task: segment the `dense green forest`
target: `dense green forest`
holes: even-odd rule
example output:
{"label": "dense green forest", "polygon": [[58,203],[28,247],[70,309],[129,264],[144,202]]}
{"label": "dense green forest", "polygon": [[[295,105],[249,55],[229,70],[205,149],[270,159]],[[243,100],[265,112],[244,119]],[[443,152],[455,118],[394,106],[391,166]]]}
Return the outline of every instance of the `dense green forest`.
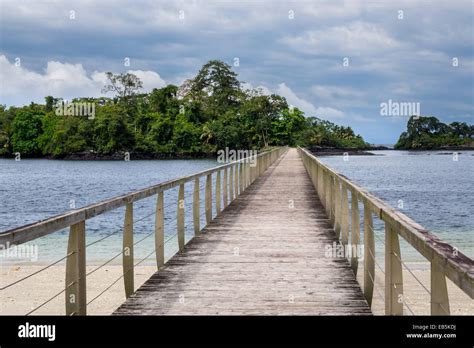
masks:
{"label": "dense green forest", "polygon": [[445,147],[474,147],[474,125],[469,125],[463,122],[454,122],[450,124],[446,124],[441,122],[435,117],[411,116],[407,125],[407,131],[402,133],[398,141],[395,146],[396,149],[433,149]]}
{"label": "dense green forest", "polygon": [[71,103],[91,103],[94,107],[92,117],[79,116],[75,113],[62,112],[63,100],[47,96],[43,105],[32,103],[28,106],[7,108],[0,105],[0,155],[11,155],[18,152],[23,156],[35,156],[62,157],[71,153],[90,152],[103,155],[124,151],[139,153],[214,153],[219,149],[227,147],[237,149],[259,149],[276,145],[289,145],[349,147],[359,148],[368,146],[360,135],[356,135],[350,127],[339,126],[315,117],[306,117],[300,109],[290,107],[285,99],[277,94],[265,95],[259,90],[245,90],[230,66],[220,61],[210,61],[204,65],[193,79],[185,81],[181,86],[170,85],[141,94],[142,82],[131,73],[115,75],[107,72],[108,83],[101,92],[114,92],[113,98],[76,98]]}

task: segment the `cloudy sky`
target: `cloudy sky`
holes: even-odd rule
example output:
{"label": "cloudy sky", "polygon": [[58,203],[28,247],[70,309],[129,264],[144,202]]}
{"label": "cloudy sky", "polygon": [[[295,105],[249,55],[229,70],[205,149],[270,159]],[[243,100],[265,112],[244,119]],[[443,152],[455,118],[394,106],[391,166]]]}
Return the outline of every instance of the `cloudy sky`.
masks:
{"label": "cloudy sky", "polygon": [[298,1],[228,1],[122,0],[106,1],[0,0],[0,104],[23,105],[31,101],[42,102],[45,94],[68,99],[79,96],[98,96],[104,83],[104,71],[121,72],[132,71],[142,79],[147,90],[170,83],[179,84],[185,79],[193,77],[199,68],[209,59],[219,59],[231,64],[248,86],[259,87],[285,96],[289,103],[302,109],[307,115],[316,116],[344,125],[349,125],[371,143],[394,143],[406,126],[407,116],[380,116],[380,104],[387,101],[420,103],[421,115],[434,115],[447,122],[460,121],[474,123],[474,4],[473,0],[367,1],[302,0]]}

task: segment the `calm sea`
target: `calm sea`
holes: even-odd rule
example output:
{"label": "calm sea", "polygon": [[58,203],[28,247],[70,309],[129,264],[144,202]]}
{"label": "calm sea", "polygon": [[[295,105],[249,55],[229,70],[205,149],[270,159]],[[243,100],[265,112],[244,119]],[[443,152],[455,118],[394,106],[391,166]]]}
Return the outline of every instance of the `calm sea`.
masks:
{"label": "calm sea", "polygon": [[[441,154],[437,152],[425,152],[413,153],[398,151],[376,151],[378,156],[350,156],[346,162],[342,156],[332,157],[322,157],[323,161],[342,173],[401,211],[471,257],[474,257],[474,219],[472,215],[474,198],[474,152],[462,152],[455,161],[452,154]],[[0,231],[26,224],[125,193],[206,169],[218,164],[213,160],[167,160],[119,162],[113,161],[69,161],[26,159],[19,161],[0,159]],[[123,223],[124,209],[118,209],[87,221],[87,243],[92,243],[104,237],[109,237],[87,248],[88,262],[106,260],[120,253],[122,244],[120,230]],[[156,197],[134,203],[134,232],[136,244],[134,257],[139,258],[152,252],[154,247],[153,234]],[[37,262],[49,262],[66,255],[68,230],[63,230],[28,243],[38,249]],[[176,190],[169,190],[165,196],[165,226],[166,252],[170,256],[177,250],[177,243],[174,236],[176,229]],[[192,221],[191,212],[192,183],[185,186],[186,222]],[[405,260],[412,261],[422,260],[417,253],[402,245],[402,253]],[[186,233],[188,240],[193,235],[192,224],[187,224]],[[383,238],[381,224],[375,224],[379,237]],[[382,248],[381,242],[377,240],[377,248]],[[201,181],[201,191],[205,187]],[[201,219],[204,226],[204,215]]]}
{"label": "calm sea", "polygon": [[[346,176],[386,202],[393,207],[398,209],[411,218],[431,231],[443,240],[451,244],[470,257],[474,257],[474,151],[463,151],[455,154],[438,151],[409,152],[405,151],[372,151],[378,156],[336,156],[321,157],[322,161]],[[422,260],[414,250],[404,243],[401,250],[409,260]],[[377,223],[378,238],[383,239],[383,224]],[[379,219],[374,218],[374,224]],[[381,240],[375,240],[380,244]]]}

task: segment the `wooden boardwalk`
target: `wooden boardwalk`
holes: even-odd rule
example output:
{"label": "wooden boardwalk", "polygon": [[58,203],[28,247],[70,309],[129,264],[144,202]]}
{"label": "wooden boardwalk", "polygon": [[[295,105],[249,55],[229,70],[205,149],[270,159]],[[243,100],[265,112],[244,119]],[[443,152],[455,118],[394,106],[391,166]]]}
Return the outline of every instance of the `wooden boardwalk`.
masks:
{"label": "wooden boardwalk", "polygon": [[372,314],[347,260],[343,258],[325,257],[326,247],[338,241],[296,149],[291,149],[235,200],[197,236],[187,244],[183,252],[172,257],[160,271],[156,273],[115,311],[115,315],[347,315]]}

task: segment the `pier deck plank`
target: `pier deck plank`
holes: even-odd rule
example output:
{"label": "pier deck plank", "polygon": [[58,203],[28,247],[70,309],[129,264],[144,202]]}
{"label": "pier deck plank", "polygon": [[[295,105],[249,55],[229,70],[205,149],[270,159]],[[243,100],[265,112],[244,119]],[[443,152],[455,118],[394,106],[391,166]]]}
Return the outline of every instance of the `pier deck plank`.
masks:
{"label": "pier deck plank", "polygon": [[189,242],[182,253],[178,253],[169,260],[163,269],[156,273],[114,312],[115,315],[340,315],[370,315],[371,312],[347,260],[343,258],[325,257],[326,246],[338,242],[296,149],[290,149],[204,229],[201,234]]}

